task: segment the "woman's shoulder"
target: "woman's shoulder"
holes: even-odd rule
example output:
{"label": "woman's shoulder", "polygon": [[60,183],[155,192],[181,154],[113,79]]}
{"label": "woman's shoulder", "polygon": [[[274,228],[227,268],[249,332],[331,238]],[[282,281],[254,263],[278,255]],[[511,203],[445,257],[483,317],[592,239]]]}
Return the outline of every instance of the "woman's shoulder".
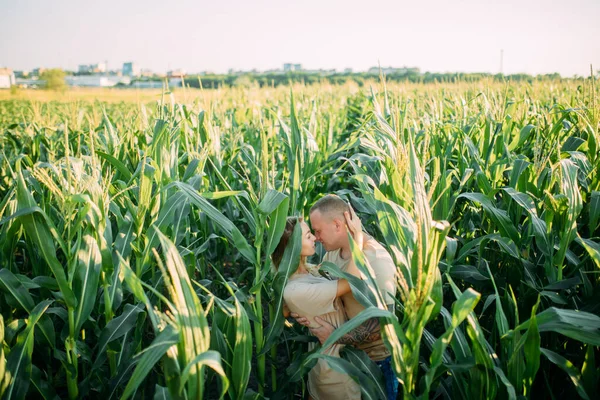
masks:
{"label": "woman's shoulder", "polygon": [[300,274],[298,275],[292,275],[287,282],[284,288],[283,293],[284,298],[288,301],[296,298],[306,292],[307,285],[310,285],[312,279],[310,274]]}

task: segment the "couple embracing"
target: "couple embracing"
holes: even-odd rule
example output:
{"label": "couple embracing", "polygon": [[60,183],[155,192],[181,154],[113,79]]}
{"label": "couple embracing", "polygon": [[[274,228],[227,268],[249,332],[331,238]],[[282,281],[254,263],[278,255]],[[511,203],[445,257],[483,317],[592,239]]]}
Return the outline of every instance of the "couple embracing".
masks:
{"label": "couple embracing", "polygon": [[[296,225],[301,223],[302,233],[302,246],[298,268],[290,278],[284,290],[284,300],[292,316],[301,324],[309,327],[311,333],[323,343],[335,329],[360,313],[364,308],[353,296],[348,281],[344,279],[331,280],[319,274],[318,266],[308,264],[305,259],[314,254],[316,241],[321,242],[326,252],[323,261],[334,262],[342,271],[362,277],[353,260],[347,232],[351,233],[357,245],[363,252],[375,275],[375,279],[389,310],[392,311],[396,292],[396,269],[392,258],[382,245],[362,230],[362,224],[348,203],[334,195],[327,195],[315,203],[310,210],[309,217],[313,232],[302,218],[288,217],[283,235],[272,257],[277,269]],[[343,346],[350,345],[362,350],[379,366],[383,374],[388,399],[397,399],[398,383],[391,365],[391,354],[385,346],[380,331],[378,318],[372,318],[344,336],[329,348],[325,350],[325,354],[338,357]],[[360,385],[349,376],[332,369],[324,359],[319,359],[308,375],[308,390],[313,400],[361,399]]]}

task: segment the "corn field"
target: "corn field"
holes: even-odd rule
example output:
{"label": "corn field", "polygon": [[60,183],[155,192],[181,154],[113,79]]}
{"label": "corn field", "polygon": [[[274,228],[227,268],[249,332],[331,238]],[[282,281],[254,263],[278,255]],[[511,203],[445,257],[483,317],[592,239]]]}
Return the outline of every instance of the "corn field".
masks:
{"label": "corn field", "polygon": [[[359,296],[366,310],[334,332],[329,344],[368,318],[379,317],[404,399],[479,399],[594,398],[599,389],[600,303],[600,109],[598,91],[591,80],[519,84],[490,82],[418,85],[318,85],[271,88],[237,88],[163,93],[150,103],[118,102],[2,100],[0,104],[0,397],[8,399],[41,398],[306,399],[306,374],[321,353],[306,350],[311,338],[306,329],[282,318],[282,289],[293,267],[292,254],[285,253],[282,270],[274,271],[270,259],[289,215],[308,216],[309,207],[324,194],[335,193],[351,202],[366,230],[388,249],[398,269],[396,312],[386,311],[377,296]],[[381,398],[380,384],[369,359],[349,348],[343,359],[330,361],[360,382],[365,400]],[[362,280],[350,281],[355,294],[368,292]],[[361,253],[353,249],[358,268],[366,269]],[[328,265],[331,274],[344,275]]]}

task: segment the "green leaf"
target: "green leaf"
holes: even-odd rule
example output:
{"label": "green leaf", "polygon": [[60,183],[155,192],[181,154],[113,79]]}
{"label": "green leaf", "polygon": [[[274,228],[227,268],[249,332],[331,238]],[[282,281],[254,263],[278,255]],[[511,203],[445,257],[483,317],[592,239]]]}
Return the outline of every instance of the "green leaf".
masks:
{"label": "green leaf", "polygon": [[500,295],[496,284],[492,274],[486,262],[486,266],[494,288],[496,304],[496,312],[495,319],[497,328],[499,332],[500,336],[502,336],[508,332],[509,328],[508,321],[502,305]]}
{"label": "green leaf", "polygon": [[[540,313],[535,317],[537,321],[539,332],[553,331],[559,333],[576,340],[596,346],[600,346],[600,319],[597,315],[581,311],[565,309],[558,309],[554,307],[550,307]],[[528,329],[531,319],[516,327],[514,331]],[[513,334],[511,330],[506,336],[510,337]]]}
{"label": "green leaf", "polygon": [[96,154],[108,162],[121,173],[122,177],[125,182],[129,182],[132,176],[131,173],[123,163],[119,160],[113,156],[104,152],[96,151]]}
{"label": "green leaf", "polygon": [[201,365],[207,366],[214,370],[219,376],[221,380],[221,392],[218,398],[222,398],[227,391],[229,385],[229,381],[221,365],[221,357],[219,353],[213,350],[209,350],[195,357],[184,369],[181,375],[180,382],[180,390],[182,390],[189,377],[191,368],[198,365],[203,366]]}
{"label": "green leaf", "polygon": [[320,271],[326,272],[331,274],[331,276],[348,280],[354,297],[358,302],[366,308],[373,306],[373,307],[377,307],[377,301],[373,292],[368,286],[367,282],[350,273],[342,271],[337,265],[331,262],[325,261],[320,264]]}
{"label": "green leaf", "polygon": [[[369,307],[362,311],[354,317],[347,321],[342,325],[336,328],[326,341],[322,345],[321,352],[333,345],[344,335],[355,329],[367,320],[373,318],[384,318],[395,319],[389,311],[380,309],[376,307]],[[313,358],[318,356],[314,355]]]}
{"label": "green leaf", "polygon": [[269,351],[283,330],[283,305],[284,299],[283,294],[290,276],[297,270],[302,246],[302,231],[301,224],[297,223],[289,240],[278,269],[273,280],[272,288],[274,291],[275,304],[274,309],[275,320],[271,322],[265,334],[265,339],[262,351],[258,354],[261,355]]}
{"label": "green leaf", "polygon": [[6,362],[6,370],[10,377],[10,382],[4,395],[6,399],[24,399],[27,394],[32,374],[32,366],[31,362],[34,344],[34,328],[47,308],[52,304],[52,300],[45,300],[35,306],[29,316],[26,329],[19,334],[16,345],[11,350]]}
{"label": "green leaf", "polygon": [[499,367],[496,366],[492,368],[496,374],[500,379],[501,381],[505,386],[507,390],[508,394],[508,398],[511,400],[515,400],[517,399],[516,392],[514,387],[510,381],[506,376],[503,370]]}
{"label": "green leaf", "polygon": [[[380,381],[372,380],[373,376],[361,368],[365,365],[359,364],[358,366],[342,358],[323,354],[316,353],[315,358],[321,358],[325,360],[333,370],[349,376],[358,383],[361,390],[363,399],[370,400],[385,399],[386,397],[384,386]],[[355,361],[356,357],[352,360]]]}
{"label": "green leaf", "polygon": [[581,380],[581,376],[579,372],[575,366],[571,362],[560,355],[550,350],[544,348],[540,348],[541,354],[547,357],[549,361],[550,361],[556,365],[568,374],[576,389],[578,394],[585,400],[589,400],[590,399],[585,389]]}
{"label": "green leaf", "polygon": [[88,318],[92,311],[96,300],[100,270],[102,265],[102,260],[99,247],[95,239],[89,234],[85,234],[83,238],[83,243],[77,254],[78,262],[73,279],[73,290],[78,300],[77,307],[75,311],[75,318],[74,331],[78,333],[83,324]]}
{"label": "green leaf", "polygon": [[172,398],[167,388],[156,384],[155,387],[155,391],[153,399],[156,400],[168,400],[172,399]]}
{"label": "green leaf", "polygon": [[482,274],[476,266],[470,265],[465,265],[461,264],[459,265],[454,265],[449,269],[448,273],[454,278],[470,282],[475,284],[479,282],[488,281],[491,279],[487,276]]}
{"label": "green leaf", "polygon": [[6,361],[4,353],[4,344],[5,339],[4,328],[4,319],[1,313],[0,314],[0,373],[0,398],[3,398],[3,394],[8,384],[8,380],[10,379],[6,374]]}
{"label": "green leaf", "polygon": [[241,195],[246,198],[248,197],[247,192],[245,191],[237,191],[229,190],[227,191],[205,192],[201,193],[201,196],[207,199],[215,200],[228,197]]}
{"label": "green leaf", "polygon": [[61,399],[57,396],[53,386],[48,381],[43,379],[42,372],[39,368],[32,364],[32,373],[30,381],[42,397],[46,400],[58,400]]}
{"label": "green leaf", "polygon": [[143,312],[143,306],[140,304],[136,305],[126,304],[122,313],[119,317],[113,318],[104,328],[100,334],[98,341],[98,346],[97,357],[93,368],[99,367],[102,359],[101,357],[109,343],[124,336],[128,332],[135,326],[138,314]]}
{"label": "green leaf", "polygon": [[287,197],[282,201],[281,201],[275,210],[271,213],[269,222],[269,226],[267,234],[267,255],[271,255],[274,251],[278,244],[285,229],[287,218],[289,206],[289,197]]}
{"label": "green leaf", "polygon": [[[31,314],[35,306],[34,300],[33,299],[27,290],[13,273],[7,269],[2,269],[0,272],[0,289],[1,289],[7,292],[16,299],[20,306],[26,311]],[[40,329],[50,345],[53,349],[55,345],[55,333],[54,326],[51,319],[47,316],[43,315],[39,323],[38,328]]]}
{"label": "green leaf", "polygon": [[269,189],[266,194],[263,200],[259,204],[257,210],[264,215],[268,215],[272,213],[288,196],[278,191],[271,189]]}
{"label": "green leaf", "polygon": [[137,363],[136,368],[126,386],[121,399],[125,399],[129,398],[144,380],[147,375],[154,366],[172,346],[176,346],[180,338],[179,332],[172,325],[168,325],[158,335],[149,346],[136,355]]}
{"label": "green leaf", "polygon": [[[69,308],[75,308],[77,304],[77,300],[67,281],[63,267],[56,257],[56,251],[50,230],[44,220],[37,213],[24,215],[19,218],[29,238],[37,248],[46,262],[47,262],[58,283],[61,293],[66,303]],[[22,173],[20,171],[18,175],[17,196],[19,209],[35,207],[36,204],[31,194],[27,189]]]}
{"label": "green leaf", "polygon": [[586,250],[597,267],[600,268],[600,244],[588,239],[581,238],[578,233],[577,235],[576,242],[580,244]]}
{"label": "green leaf", "polygon": [[589,209],[589,222],[590,232],[594,232],[598,228],[600,219],[600,191],[592,191]]}
{"label": "green leaf", "polygon": [[0,289],[8,293],[17,300],[22,309],[29,312],[33,309],[35,305],[34,301],[29,292],[23,285],[19,280],[10,270],[6,269],[2,269],[0,272]]}
{"label": "green leaf", "polygon": [[[164,262],[157,256],[158,265],[162,273],[172,303],[171,310],[175,317],[174,322],[181,333],[181,341],[177,348],[177,367],[173,359],[170,363],[172,367],[178,371],[198,356],[208,350],[210,346],[210,331],[203,307],[193,287],[185,265],[181,256],[172,241],[159,231],[157,227],[151,226],[157,232],[161,245]],[[204,382],[204,370],[202,365],[192,365],[189,372],[191,376],[186,385],[187,396],[201,398],[203,394]]]}
{"label": "green leaf", "polygon": [[503,190],[514,200],[529,213],[532,224],[537,245],[543,253],[549,257],[552,253],[552,248],[547,233],[547,226],[544,220],[538,217],[535,205],[529,195],[517,191],[512,188],[504,188]]}
{"label": "green leaf", "polygon": [[[351,346],[345,346],[340,352],[340,356],[344,359],[348,360],[351,364],[360,370],[366,377],[372,393],[380,395],[386,393],[384,379],[382,372],[378,365],[370,359],[366,353]],[[359,381],[364,383],[364,379]]]}
{"label": "green leaf", "polygon": [[539,303],[539,298],[538,303],[531,309],[531,317],[529,327],[525,335],[525,341],[523,348],[525,359],[525,371],[524,375],[525,387],[525,393],[530,395],[532,386],[540,366],[540,351],[541,341],[536,318],[536,313]]}
{"label": "green leaf", "polygon": [[594,393],[596,391],[596,387],[600,378],[598,369],[596,368],[595,357],[595,351],[594,346],[587,345],[585,358],[581,373],[583,382],[586,392],[590,393]]}
{"label": "green leaf", "polygon": [[[131,243],[137,236],[135,232],[135,225],[128,215],[126,217],[121,225],[113,246],[114,250],[120,253],[124,259],[128,258],[132,250]],[[118,263],[118,259],[113,259],[113,263],[116,264]],[[160,214],[159,217],[160,220]]]}
{"label": "green leaf", "polygon": [[[232,378],[233,384],[229,386],[228,390],[231,398],[241,398],[246,391],[250,376],[252,367],[251,363],[253,343],[250,322],[246,311],[230,285],[226,282],[221,274],[217,270],[217,274],[221,279],[225,287],[235,301],[235,308],[229,303],[215,297],[216,302],[219,306],[211,331],[211,345],[217,349],[223,358],[227,359],[230,374]],[[221,323],[228,332],[229,339],[226,344],[225,337],[218,327]],[[230,324],[231,318],[234,318],[235,324]],[[238,290],[237,294],[242,293]],[[233,340],[230,336],[234,336]]]}
{"label": "green leaf", "polygon": [[235,346],[233,351],[232,368],[232,379],[234,392],[238,398],[245,393],[250,378],[252,367],[251,363],[252,359],[252,350],[253,346],[252,337],[252,333],[248,316],[245,310],[235,295],[236,314],[235,319],[236,323],[235,338]]}
{"label": "green leaf", "polygon": [[558,268],[557,280],[559,281],[563,278],[562,273],[564,266],[564,259],[567,253],[570,243],[575,239],[577,232],[577,219],[582,209],[582,201],[577,178],[578,168],[571,160],[567,159],[560,160],[561,180],[561,191],[568,200],[568,206],[564,218],[564,225],[559,235],[560,240],[558,252],[554,255],[554,263]]}
{"label": "green leaf", "polygon": [[444,353],[452,340],[454,332],[465,319],[472,313],[480,298],[481,294],[470,288],[463,292],[460,296],[452,305],[451,323],[443,335],[436,340],[433,345],[432,353],[430,357],[430,364],[425,377],[425,391],[428,393],[434,381],[437,369],[442,365]]}
{"label": "green leaf", "polygon": [[[383,309],[386,307],[385,298],[382,294],[380,289],[377,284],[374,271],[368,263],[365,255],[361,248],[360,250],[356,243],[348,231],[347,234],[350,246],[351,254],[355,265],[365,279],[368,284],[367,287],[373,294],[369,299],[375,299],[375,305]],[[358,282],[353,279],[356,285]]]}
{"label": "green leaf", "polygon": [[187,195],[188,199],[202,211],[224,232],[226,237],[231,240],[236,249],[252,264],[256,264],[256,255],[254,250],[248,243],[245,238],[236,226],[204,198],[197,193],[190,185],[182,182],[175,182],[174,185],[184,193]]}
{"label": "green leaf", "polygon": [[11,220],[22,216],[33,215],[37,214],[37,215],[41,216],[46,223],[48,228],[52,235],[52,236],[57,242],[60,248],[64,251],[66,251],[66,246],[61,236],[56,227],[46,213],[39,206],[35,205],[29,207],[20,208],[13,214],[0,220],[0,225],[1,225]]}
{"label": "green leaf", "polygon": [[520,243],[520,237],[517,230],[505,211],[494,206],[490,199],[481,193],[464,193],[459,196],[459,198],[465,198],[475,202],[480,203],[485,211],[492,220],[502,234],[504,236],[510,239],[515,243]]}

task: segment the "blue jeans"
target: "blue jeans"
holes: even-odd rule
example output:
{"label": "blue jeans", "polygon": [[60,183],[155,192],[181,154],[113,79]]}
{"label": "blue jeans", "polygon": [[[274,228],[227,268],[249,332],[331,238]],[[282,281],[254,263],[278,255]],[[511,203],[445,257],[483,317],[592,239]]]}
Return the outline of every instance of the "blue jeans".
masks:
{"label": "blue jeans", "polygon": [[383,374],[386,390],[387,400],[396,400],[398,395],[398,381],[392,368],[391,363],[391,356],[381,361],[374,361],[380,368]]}

